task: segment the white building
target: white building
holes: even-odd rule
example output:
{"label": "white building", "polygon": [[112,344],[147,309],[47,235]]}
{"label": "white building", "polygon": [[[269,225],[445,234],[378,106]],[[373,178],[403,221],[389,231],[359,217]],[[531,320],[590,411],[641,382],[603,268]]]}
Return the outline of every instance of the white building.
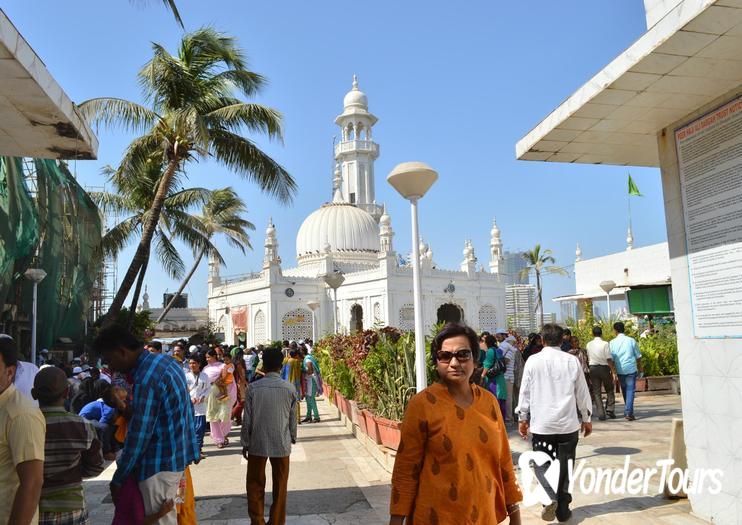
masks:
{"label": "white building", "polygon": [[[278,234],[271,220],[266,230],[264,260],[261,272],[228,279],[220,278],[218,263],[211,261],[208,282],[208,300],[209,318],[216,323],[216,331],[225,333],[226,343],[233,343],[241,332],[249,346],[277,339],[318,338],[334,330],[333,293],[322,277],[340,271],[345,280],[337,290],[337,316],[340,331],[350,332],[380,325],[388,325],[413,330],[412,268],[401,264],[393,246],[394,234],[390,217],[383,206],[376,203],[374,163],[379,154],[379,146],[373,140],[372,131],[377,118],[369,112],[367,99],[354,77],[352,90],[345,95],[343,111],[334,121],[341,129],[341,142],[335,146],[336,169],[333,184],[334,196],[332,202],[324,204],[305,219],[296,236],[296,266],[285,269],[278,254]],[[491,231],[489,272],[479,267],[471,241],[464,241],[463,260],[458,270],[440,269],[434,264],[432,248],[423,242],[420,247],[422,272],[424,330],[429,331],[440,320],[463,320],[477,330],[493,330],[506,322],[505,305],[505,281],[501,277],[503,255],[499,229],[494,222]]]}
{"label": "white building", "polygon": [[523,334],[527,334],[536,330],[538,326],[536,308],[537,301],[536,296],[536,286],[529,284],[514,284],[506,287],[506,311],[508,327],[516,330]]}
{"label": "white building", "polygon": [[577,246],[574,268],[575,276],[575,294],[557,297],[553,300],[561,303],[563,314],[572,313],[564,318],[582,318],[586,301],[592,301],[594,314],[599,317],[607,317],[607,294],[600,286],[602,282],[611,281],[616,285],[610,292],[611,316],[620,316],[629,313],[637,315],[666,315],[672,313],[671,276],[670,260],[667,242],[637,248],[633,248],[633,239],[629,236],[626,250],[611,254],[583,260],[581,248]]}
{"label": "white building", "polygon": [[742,32],[742,4],[737,0],[645,0],[647,31],[532,129],[516,146],[517,157],[524,160],[597,164],[656,166],[663,186],[673,302],[678,338],[684,438],[689,472],[699,469],[720,469],[723,474],[720,492],[695,489],[688,494],[695,514],[716,524],[741,524],[742,502],[739,435],[742,428],[742,280],[739,273],[742,266],[742,186],[739,171],[742,159],[742,55],[739,51]]}

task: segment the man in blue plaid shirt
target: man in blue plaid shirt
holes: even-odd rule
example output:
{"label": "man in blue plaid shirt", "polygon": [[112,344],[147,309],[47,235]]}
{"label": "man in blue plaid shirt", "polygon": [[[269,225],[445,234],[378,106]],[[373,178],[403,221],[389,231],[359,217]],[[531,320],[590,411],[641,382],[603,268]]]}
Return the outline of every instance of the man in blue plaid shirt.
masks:
{"label": "man in blue plaid shirt", "polygon": [[[145,350],[140,342],[124,328],[115,325],[101,331],[94,343],[94,348],[113,371],[132,374],[134,383],[132,412],[123,449],[110,486],[114,505],[118,500],[118,492],[126,479],[133,475],[138,484],[144,501],[145,515],[151,515],[157,513],[165,501],[175,499],[179,483],[186,466],[199,458],[194,422],[193,408],[187,388],[185,375],[177,361],[167,355],[151,353]],[[164,525],[175,525],[177,521],[176,511],[172,510],[157,523]]]}

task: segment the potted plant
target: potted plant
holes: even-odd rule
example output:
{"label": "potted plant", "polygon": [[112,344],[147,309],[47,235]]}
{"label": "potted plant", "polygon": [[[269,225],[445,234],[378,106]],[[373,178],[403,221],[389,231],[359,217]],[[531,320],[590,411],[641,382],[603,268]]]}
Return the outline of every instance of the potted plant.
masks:
{"label": "potted plant", "polygon": [[365,422],[367,435],[377,444],[382,444],[379,428],[377,423],[371,411],[367,409],[363,409],[361,412],[363,416]]}
{"label": "potted plant", "polygon": [[376,424],[380,440],[382,445],[391,449],[396,450],[398,449],[401,438],[401,422],[399,421],[391,420],[374,414],[373,418]]}

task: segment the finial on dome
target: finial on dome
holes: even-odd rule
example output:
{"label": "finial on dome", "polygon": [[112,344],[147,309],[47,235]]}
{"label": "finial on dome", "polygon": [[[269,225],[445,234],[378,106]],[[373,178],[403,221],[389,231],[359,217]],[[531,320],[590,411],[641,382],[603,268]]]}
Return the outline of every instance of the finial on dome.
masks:
{"label": "finial on dome", "polygon": [[355,90],[359,90],[358,81],[357,75],[354,74],[353,76],[352,89]]}

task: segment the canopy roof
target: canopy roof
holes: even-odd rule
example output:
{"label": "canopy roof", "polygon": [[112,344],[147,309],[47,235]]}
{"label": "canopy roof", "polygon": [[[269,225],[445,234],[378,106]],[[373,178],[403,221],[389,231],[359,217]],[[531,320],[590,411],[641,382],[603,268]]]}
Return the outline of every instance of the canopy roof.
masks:
{"label": "canopy roof", "polygon": [[72,102],[50,74],[45,65],[15,28],[4,12],[0,9],[0,155],[20,157],[71,159],[92,159],[96,157],[98,145],[97,139]]}
{"label": "canopy roof", "polygon": [[666,14],[631,46],[573,94],[516,144],[516,157],[522,160],[644,166],[659,167],[657,132],[742,84],[742,0],[684,0]]}

